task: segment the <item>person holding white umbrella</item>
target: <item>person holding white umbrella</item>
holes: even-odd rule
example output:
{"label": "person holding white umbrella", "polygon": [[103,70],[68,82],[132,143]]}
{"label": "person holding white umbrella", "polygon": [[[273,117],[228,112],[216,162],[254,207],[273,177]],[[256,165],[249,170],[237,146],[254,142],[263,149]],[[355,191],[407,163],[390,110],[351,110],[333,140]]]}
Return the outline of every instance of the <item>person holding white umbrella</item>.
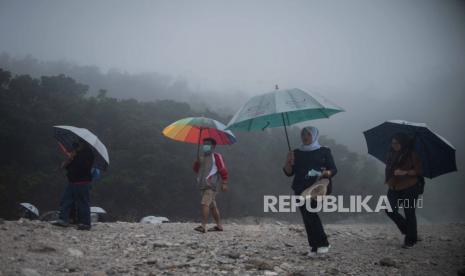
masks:
{"label": "person holding white umbrella", "polygon": [[61,167],[67,171],[68,184],[61,199],[59,217],[57,221],[51,223],[55,225],[64,227],[68,226],[69,215],[74,205],[77,207],[78,215],[78,230],[91,230],[90,195],[90,185],[93,179],[92,170],[96,168],[104,170],[107,168],[109,162],[108,155],[106,148],[95,135],[86,129],[69,126],[55,126],[55,137],[59,142],[60,147],[69,158],[63,162]]}

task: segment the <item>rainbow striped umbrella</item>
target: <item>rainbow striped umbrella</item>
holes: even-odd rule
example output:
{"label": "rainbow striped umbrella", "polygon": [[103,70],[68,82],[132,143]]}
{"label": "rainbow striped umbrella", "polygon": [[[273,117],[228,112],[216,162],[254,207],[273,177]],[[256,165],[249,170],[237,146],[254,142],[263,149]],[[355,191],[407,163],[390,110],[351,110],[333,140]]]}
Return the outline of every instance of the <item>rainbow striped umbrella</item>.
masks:
{"label": "rainbow striped umbrella", "polygon": [[229,145],[233,144],[237,141],[235,135],[230,131],[225,129],[225,125],[213,119],[204,117],[188,117],[175,122],[166,127],[162,132],[165,136],[177,141],[192,143],[199,145],[203,143],[203,139],[210,138],[214,139],[218,145]]}

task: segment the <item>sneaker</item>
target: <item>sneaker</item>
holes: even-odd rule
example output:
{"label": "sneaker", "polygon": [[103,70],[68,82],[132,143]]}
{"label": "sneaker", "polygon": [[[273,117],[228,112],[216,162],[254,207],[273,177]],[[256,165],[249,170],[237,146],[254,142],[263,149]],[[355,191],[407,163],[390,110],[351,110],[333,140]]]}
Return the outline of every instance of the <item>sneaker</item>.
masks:
{"label": "sneaker", "polygon": [[328,253],[331,246],[329,244],[328,246],[322,247],[318,247],[317,252],[317,254],[326,254]]}
{"label": "sneaker", "polygon": [[50,223],[53,225],[63,227],[68,227],[69,225],[68,223],[60,219],[59,220],[51,221]]}
{"label": "sneaker", "polygon": [[412,248],[415,244],[416,243],[407,242],[403,244],[402,247],[402,248],[407,249],[408,249]]}
{"label": "sneaker", "polygon": [[77,230],[84,230],[89,231],[91,229],[91,225],[81,224],[80,223],[77,227]]}
{"label": "sneaker", "polygon": [[317,250],[316,248],[312,248],[308,253],[307,256],[313,258],[311,257],[316,257],[317,255]]}

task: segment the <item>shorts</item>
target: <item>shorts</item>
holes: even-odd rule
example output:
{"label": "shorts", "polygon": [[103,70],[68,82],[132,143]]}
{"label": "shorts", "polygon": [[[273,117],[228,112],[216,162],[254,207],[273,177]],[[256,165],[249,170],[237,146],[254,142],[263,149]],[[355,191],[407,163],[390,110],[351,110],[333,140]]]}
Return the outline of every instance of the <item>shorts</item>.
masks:
{"label": "shorts", "polygon": [[216,207],[216,191],[214,191],[210,189],[206,189],[201,191],[201,203],[202,205],[206,205],[212,207]]}

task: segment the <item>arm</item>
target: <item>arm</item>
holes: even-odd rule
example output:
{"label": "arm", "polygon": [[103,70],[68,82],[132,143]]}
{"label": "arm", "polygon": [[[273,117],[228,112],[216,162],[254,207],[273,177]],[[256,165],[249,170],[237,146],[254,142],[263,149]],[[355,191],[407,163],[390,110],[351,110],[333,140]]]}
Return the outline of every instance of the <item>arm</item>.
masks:
{"label": "arm", "polygon": [[286,161],[283,167],[283,171],[286,176],[290,177],[294,175],[294,153],[293,151],[289,151]]}
{"label": "arm", "polygon": [[407,175],[412,176],[421,176],[423,175],[422,162],[418,155],[414,152],[412,154],[412,158],[413,168],[407,171]]}
{"label": "arm", "polygon": [[218,172],[220,175],[221,180],[222,178],[222,190],[223,192],[227,192],[228,190],[227,184],[228,178],[228,171],[226,167],[223,159],[221,154],[217,153],[214,153],[215,164],[217,167]]}
{"label": "arm", "polygon": [[215,153],[214,158],[215,156],[215,162],[217,167],[218,173],[219,173],[223,183],[227,183],[228,177],[228,171],[225,165],[222,155],[218,153]]}
{"label": "arm", "polygon": [[322,174],[323,177],[327,177],[329,178],[335,176],[337,173],[337,169],[335,164],[334,159],[331,153],[330,149],[328,149],[328,151],[326,155],[326,166]]}
{"label": "arm", "polygon": [[412,164],[412,168],[408,170],[405,170],[397,169],[394,171],[394,175],[399,176],[421,176],[423,173],[422,166],[422,162],[418,155],[414,152],[412,152],[410,158]]}
{"label": "arm", "polygon": [[72,161],[73,161],[76,154],[75,150],[74,152],[73,150],[69,155],[68,159],[64,161],[61,165],[62,170],[63,169],[66,169]]}

